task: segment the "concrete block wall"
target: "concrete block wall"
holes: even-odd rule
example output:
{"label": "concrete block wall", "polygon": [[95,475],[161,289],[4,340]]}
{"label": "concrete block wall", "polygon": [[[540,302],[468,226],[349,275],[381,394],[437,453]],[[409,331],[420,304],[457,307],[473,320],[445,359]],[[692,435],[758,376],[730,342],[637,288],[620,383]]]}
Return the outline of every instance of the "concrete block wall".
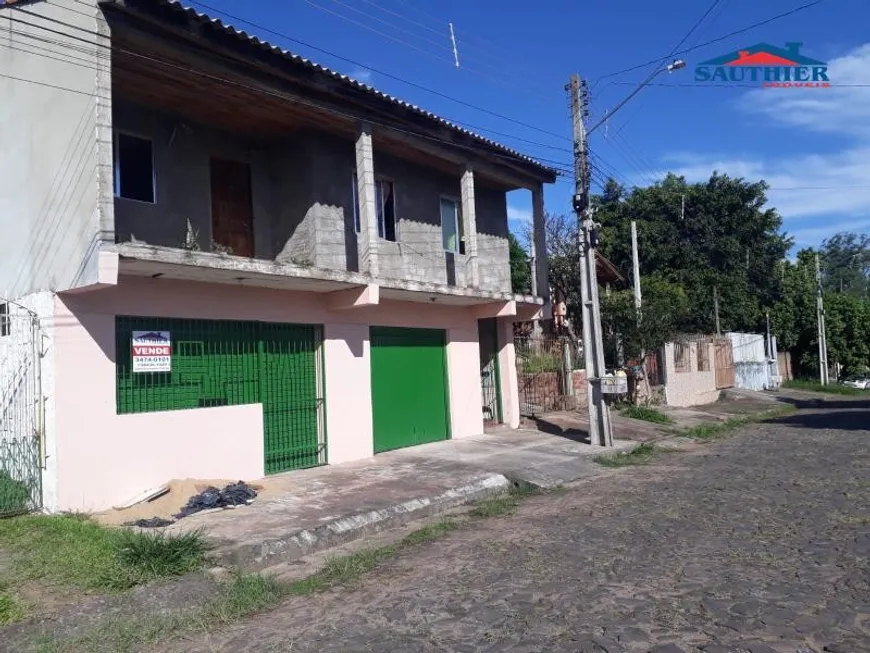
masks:
{"label": "concrete block wall", "polygon": [[[121,100],[114,104],[115,129],[152,139],[156,177],[156,204],[148,204],[115,197],[114,204],[116,239],[120,242],[135,240],[154,245],[181,247],[186,238],[188,220],[195,233],[199,250],[210,251],[212,238],[209,158],[215,155],[251,164],[255,257],[287,264],[359,272],[359,235],[355,232],[353,181],[355,154],[353,141],[314,131],[270,142],[249,139],[184,120],[173,115]],[[388,278],[435,283],[465,287],[470,280],[470,257],[443,251],[439,198],[461,199],[461,172],[452,175],[379,152],[375,141],[375,177],[393,181],[396,196],[397,242],[379,240],[379,275]],[[510,279],[506,192],[484,186],[478,181],[474,192],[481,290],[511,292]]]}
{"label": "concrete block wall", "polygon": [[[716,386],[714,363],[715,359],[714,348],[711,342],[688,342],[684,345],[688,348],[688,365],[685,371],[677,371],[675,357],[676,343],[669,343],[665,345],[664,359],[665,375],[665,397],[668,405],[686,407],[700,405],[715,402],[719,396],[719,391]],[[709,370],[703,371],[698,371],[698,352],[700,347],[707,347],[707,359],[709,363]]]}

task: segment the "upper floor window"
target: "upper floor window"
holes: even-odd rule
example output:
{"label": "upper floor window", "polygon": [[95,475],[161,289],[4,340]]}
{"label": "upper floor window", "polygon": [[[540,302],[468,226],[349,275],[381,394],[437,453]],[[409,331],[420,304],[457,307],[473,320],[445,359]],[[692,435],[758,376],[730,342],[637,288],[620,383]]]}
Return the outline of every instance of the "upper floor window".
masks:
{"label": "upper floor window", "polygon": [[395,191],[393,182],[381,179],[376,181],[376,202],[378,225],[378,234],[380,238],[395,242],[396,240],[396,222]]}
{"label": "upper floor window", "polygon": [[155,180],[153,160],[152,142],[147,139],[123,133],[115,133],[114,164],[115,195],[119,197],[149,203],[155,203]]}
{"label": "upper floor window", "polygon": [[0,337],[9,336],[11,333],[11,319],[9,313],[9,303],[0,303]]}
{"label": "upper floor window", "polygon": [[449,252],[465,254],[465,245],[463,237],[463,230],[461,210],[461,206],[459,202],[453,199],[447,198],[441,198],[440,209],[441,225],[443,246],[445,251]]}
{"label": "upper floor window", "polygon": [[[395,190],[393,182],[385,179],[375,179],[375,193],[376,213],[379,237],[393,242],[397,241],[396,218],[396,209]],[[361,228],[360,221],[358,179],[355,172],[352,179],[353,191],[353,215],[355,232],[360,232]]]}

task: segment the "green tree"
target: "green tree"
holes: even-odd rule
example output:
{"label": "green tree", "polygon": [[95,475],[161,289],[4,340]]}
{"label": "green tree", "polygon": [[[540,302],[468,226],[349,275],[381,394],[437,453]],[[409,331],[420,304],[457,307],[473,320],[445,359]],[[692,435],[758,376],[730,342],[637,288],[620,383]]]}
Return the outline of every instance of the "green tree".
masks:
{"label": "green tree", "polygon": [[521,294],[531,294],[531,268],[528,254],[514,234],[510,232],[508,233],[509,255],[509,260],[511,276],[511,284],[514,293]]}
{"label": "green tree", "polygon": [[[804,249],[799,252],[794,262],[783,262],[779,272],[781,279],[781,297],[771,308],[772,329],[777,338],[779,349],[791,351],[795,367],[801,376],[817,377],[819,364],[818,349],[817,292],[814,249]],[[840,292],[838,282],[836,290],[830,289],[825,291],[824,299],[829,363],[842,365],[845,374],[865,373],[870,365],[870,299],[848,292]],[[824,268],[828,261],[823,258]]]}
{"label": "green tree", "polygon": [[823,276],[825,288],[832,291],[845,292],[864,298],[870,296],[870,235],[847,232],[840,232],[823,242],[819,252],[824,262],[823,271]]}
{"label": "green tree", "polygon": [[716,288],[720,299],[720,317],[723,330],[756,330],[764,327],[764,309],[779,298],[779,280],[774,271],[791,246],[791,240],[782,233],[782,219],[774,208],[766,208],[766,184],[714,173],[707,182],[688,184],[684,178],[670,174],[649,188],[635,188],[627,192],[615,182],[608,182],[602,194],[595,198],[596,219],[601,225],[601,251],[622,270],[631,270],[630,222],[637,220],[641,278],[655,273],[671,283],[682,286],[689,301],[689,310],[681,327],[686,332],[711,332],[715,328],[713,295]]}
{"label": "green tree", "polygon": [[615,345],[618,339],[626,360],[640,361],[647,378],[646,355],[661,348],[667,343],[674,340],[681,330],[681,324],[689,313],[689,300],[682,287],[668,281],[656,274],[641,279],[642,299],[641,311],[637,312],[633,290],[621,290],[602,297],[602,327],[607,340]]}

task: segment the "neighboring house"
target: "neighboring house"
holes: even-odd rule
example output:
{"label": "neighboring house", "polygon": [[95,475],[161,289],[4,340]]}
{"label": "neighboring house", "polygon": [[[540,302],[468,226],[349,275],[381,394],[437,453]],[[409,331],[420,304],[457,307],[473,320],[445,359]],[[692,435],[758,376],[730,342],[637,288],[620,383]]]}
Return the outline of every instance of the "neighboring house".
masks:
{"label": "neighboring house", "polygon": [[771,338],[770,346],[773,351],[768,355],[765,334],[730,332],[725,335],[732,342],[733,359],[735,371],[735,387],[743,389],[760,391],[774,388],[779,386],[777,361],[778,357],[777,352],[775,338]]}
{"label": "neighboring house", "polygon": [[714,402],[718,399],[720,390],[717,383],[715,364],[715,347],[712,337],[682,339],[665,345],[663,349],[664,377],[664,392],[667,405],[682,407],[701,405]]}
{"label": "neighboring house", "polygon": [[[536,251],[545,251],[543,185],[555,181],[554,171],[497,143],[169,0],[77,2],[75,7],[35,0],[0,7],[0,89],[6,109],[0,120],[4,176],[0,177],[0,296],[30,309],[42,331],[33,341],[44,405],[36,423],[46,509],[97,511],[176,477],[248,479],[304,467],[360,459],[385,450],[482,433],[484,419],[517,426],[519,406],[512,323],[539,318],[548,307],[546,262],[542,256],[534,273],[542,296],[515,295],[510,285],[506,193],[520,188],[531,191]],[[29,426],[6,419],[6,439],[32,437]]]}

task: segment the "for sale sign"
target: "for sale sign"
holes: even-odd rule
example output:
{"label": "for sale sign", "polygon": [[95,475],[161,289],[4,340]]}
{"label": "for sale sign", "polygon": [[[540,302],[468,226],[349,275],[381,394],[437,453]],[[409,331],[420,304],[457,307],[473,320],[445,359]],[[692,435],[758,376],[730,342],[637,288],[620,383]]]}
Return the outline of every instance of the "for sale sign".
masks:
{"label": "for sale sign", "polygon": [[165,372],[171,372],[171,339],[169,331],[133,331],[132,338],[132,368],[134,373]]}

